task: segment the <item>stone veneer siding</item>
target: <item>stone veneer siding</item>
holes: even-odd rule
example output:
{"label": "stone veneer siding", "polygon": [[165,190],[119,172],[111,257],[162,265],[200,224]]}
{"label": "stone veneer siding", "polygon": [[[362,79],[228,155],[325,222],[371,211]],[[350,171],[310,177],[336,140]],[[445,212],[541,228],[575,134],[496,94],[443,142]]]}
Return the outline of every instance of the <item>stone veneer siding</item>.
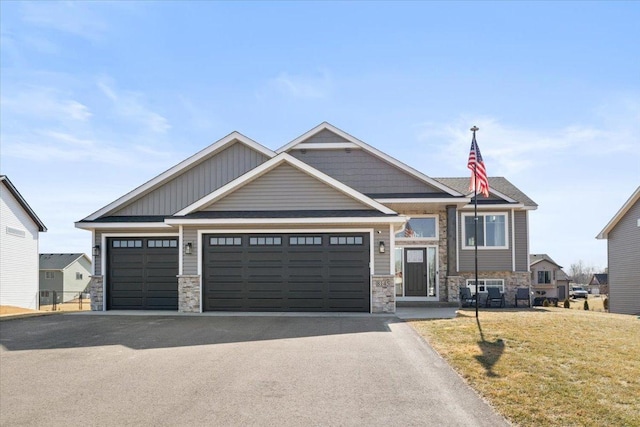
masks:
{"label": "stone veneer siding", "polygon": [[90,278],[89,288],[90,292],[90,305],[92,311],[104,311],[104,290],[103,286],[104,280],[104,276],[100,275],[91,275]]}
{"label": "stone veneer siding", "polygon": [[200,289],[200,275],[178,275],[178,312],[185,313],[200,313],[201,296]]}
{"label": "stone veneer siding", "polygon": [[374,275],[372,278],[372,313],[394,313],[396,309],[395,300],[395,290],[394,277],[391,275]]}
{"label": "stone veneer siding", "polygon": [[[515,299],[516,289],[521,287],[530,288],[530,272],[497,271],[493,272],[478,271],[478,280],[487,279],[504,279],[505,301],[505,306],[515,306]],[[475,280],[475,272],[462,272],[457,276],[450,276],[447,278],[450,298],[449,301],[459,301],[459,288],[466,285],[466,280]],[[484,300],[482,297],[478,300],[483,307],[484,305]]]}

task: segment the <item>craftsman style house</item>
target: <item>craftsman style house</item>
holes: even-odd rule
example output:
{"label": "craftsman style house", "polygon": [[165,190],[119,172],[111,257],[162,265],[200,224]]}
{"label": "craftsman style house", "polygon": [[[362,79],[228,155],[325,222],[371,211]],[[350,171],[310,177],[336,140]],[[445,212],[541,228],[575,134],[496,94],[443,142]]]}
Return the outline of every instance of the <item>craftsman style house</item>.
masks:
{"label": "craftsman style house", "polygon": [[[404,164],[328,123],[323,123],[275,151],[269,149],[235,131],[75,224],[92,232],[95,271],[90,284],[93,310],[132,309],[161,309],[195,312],[219,310],[248,311],[334,311],[395,312],[396,302],[457,302],[460,286],[474,286],[474,230],[473,201],[468,190],[469,178],[432,178]],[[538,206],[504,178],[490,178],[491,197],[478,199],[478,249],[480,293],[492,286],[502,289],[508,302],[513,302],[516,287],[529,287],[528,212]]]}

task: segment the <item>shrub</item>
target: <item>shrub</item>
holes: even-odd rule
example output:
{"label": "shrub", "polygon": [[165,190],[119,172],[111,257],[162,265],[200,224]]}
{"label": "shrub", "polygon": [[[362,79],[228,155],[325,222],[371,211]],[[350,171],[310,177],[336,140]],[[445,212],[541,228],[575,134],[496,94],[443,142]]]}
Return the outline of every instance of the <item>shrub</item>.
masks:
{"label": "shrub", "polygon": [[603,301],[603,308],[606,310],[608,310],[608,298],[605,298]]}
{"label": "shrub", "polygon": [[566,298],[563,303],[564,308],[569,309],[570,307],[570,302],[568,298]]}
{"label": "shrub", "polygon": [[550,305],[549,301],[548,299],[544,299],[543,303],[543,307],[549,307]]}
{"label": "shrub", "polygon": [[587,311],[589,310],[589,305],[587,300],[585,300],[584,303],[584,310]]}

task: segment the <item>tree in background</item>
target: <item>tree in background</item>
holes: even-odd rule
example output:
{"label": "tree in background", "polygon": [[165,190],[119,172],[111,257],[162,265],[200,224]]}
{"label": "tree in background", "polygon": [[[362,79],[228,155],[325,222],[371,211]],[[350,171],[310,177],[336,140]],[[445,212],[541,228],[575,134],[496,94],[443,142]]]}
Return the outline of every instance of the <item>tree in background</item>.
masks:
{"label": "tree in background", "polygon": [[576,262],[571,264],[569,268],[569,275],[572,279],[574,283],[579,284],[588,284],[591,278],[599,269],[592,265],[586,265],[582,259]]}

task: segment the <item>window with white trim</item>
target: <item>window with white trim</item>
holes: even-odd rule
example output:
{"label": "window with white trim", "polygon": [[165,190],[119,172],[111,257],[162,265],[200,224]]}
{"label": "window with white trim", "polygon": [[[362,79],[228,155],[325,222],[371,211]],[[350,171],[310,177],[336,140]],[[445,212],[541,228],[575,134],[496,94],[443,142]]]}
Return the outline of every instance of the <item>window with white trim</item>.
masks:
{"label": "window with white trim", "polygon": [[54,279],[54,272],[52,271],[45,271],[45,279],[50,280]]}
{"label": "window with white trim", "polygon": [[76,280],[82,280],[83,278],[83,274],[80,272],[76,272]]}
{"label": "window with white trim", "polygon": [[551,284],[551,273],[552,272],[548,271],[539,270],[537,273],[538,277],[538,279],[537,283],[540,284]]}
{"label": "window with white trim", "polygon": [[[477,235],[478,241],[478,248],[508,249],[508,236],[507,213],[485,213],[483,214],[478,214],[478,231]],[[475,248],[475,219],[472,213],[464,213],[462,230],[463,234],[463,248],[468,249]]]}
{"label": "window with white trim", "polygon": [[[478,279],[479,285],[479,293],[487,293],[487,287],[495,287],[499,289],[504,294],[504,279]],[[472,295],[474,295],[476,291],[475,288],[475,280],[467,279],[466,281],[466,285],[470,290]]]}
{"label": "window with white trim", "polygon": [[425,217],[411,218],[406,225],[404,231],[400,232],[395,235],[396,239],[400,240],[405,239],[435,239],[438,237],[437,222],[437,216]]}

